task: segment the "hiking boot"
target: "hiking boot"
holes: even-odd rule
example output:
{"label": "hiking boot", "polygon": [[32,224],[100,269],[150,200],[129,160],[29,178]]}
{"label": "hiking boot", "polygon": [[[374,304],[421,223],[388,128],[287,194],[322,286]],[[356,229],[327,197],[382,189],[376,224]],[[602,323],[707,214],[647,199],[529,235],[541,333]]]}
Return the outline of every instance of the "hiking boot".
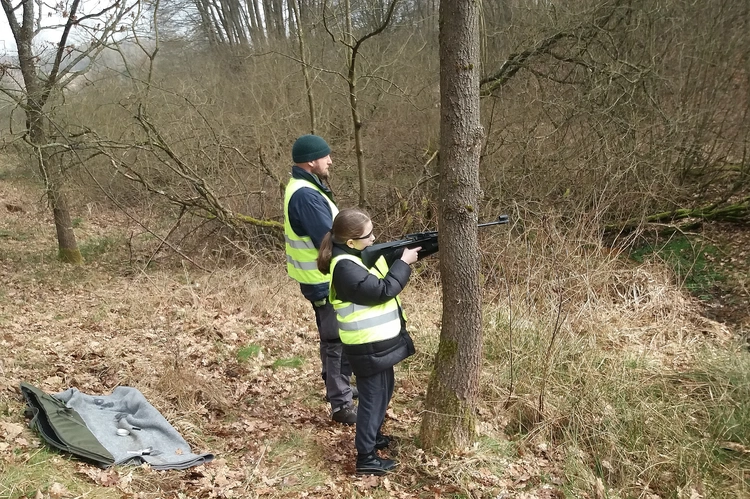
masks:
{"label": "hiking boot", "polygon": [[[351,387],[352,393],[352,399],[357,399],[359,395],[358,389],[354,386]],[[329,397],[326,393],[325,397],[325,401],[327,402],[331,402],[330,401]]]}
{"label": "hiking boot", "polygon": [[390,444],[392,440],[393,439],[389,436],[378,433],[376,437],[375,445],[375,449],[381,450],[387,448]]}
{"label": "hiking boot", "polygon": [[357,416],[357,407],[353,404],[348,405],[340,407],[334,410],[331,416],[332,420],[346,425],[351,425],[356,424]]}
{"label": "hiking boot", "polygon": [[394,469],[398,464],[393,460],[381,458],[374,453],[373,453],[362,456],[358,455],[356,463],[356,474],[363,475],[383,475]]}

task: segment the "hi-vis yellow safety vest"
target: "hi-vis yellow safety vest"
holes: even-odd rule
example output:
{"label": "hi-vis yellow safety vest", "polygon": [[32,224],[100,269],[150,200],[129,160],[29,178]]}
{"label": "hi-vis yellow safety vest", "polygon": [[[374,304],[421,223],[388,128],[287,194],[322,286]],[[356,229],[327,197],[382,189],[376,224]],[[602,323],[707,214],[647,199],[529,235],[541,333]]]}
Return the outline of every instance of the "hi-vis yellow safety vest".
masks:
{"label": "hi-vis yellow safety vest", "polygon": [[[399,311],[401,305],[399,296],[380,305],[370,306],[360,305],[339,300],[332,285],[329,291],[329,300],[337,314],[339,326],[339,333],[342,343],[352,345],[370,343],[396,337],[401,332],[401,322]],[[380,257],[372,269],[367,269],[361,259],[351,255],[343,254],[333,258],[331,262],[331,275],[332,277],[336,263],[345,259],[355,262],[379,278],[384,278],[388,271],[388,267],[384,258]]]}
{"label": "hi-vis yellow safety vest", "polygon": [[334,219],[338,213],[338,209],[331,199],[317,186],[313,183],[302,179],[292,178],[288,183],[285,191],[284,208],[285,219],[284,224],[287,270],[290,277],[303,284],[319,284],[329,282],[329,277],[322,274],[317,268],[317,261],[318,252],[309,236],[301,237],[294,232],[290,224],[288,209],[290,199],[295,192],[302,188],[310,188],[318,191],[329,204]]}

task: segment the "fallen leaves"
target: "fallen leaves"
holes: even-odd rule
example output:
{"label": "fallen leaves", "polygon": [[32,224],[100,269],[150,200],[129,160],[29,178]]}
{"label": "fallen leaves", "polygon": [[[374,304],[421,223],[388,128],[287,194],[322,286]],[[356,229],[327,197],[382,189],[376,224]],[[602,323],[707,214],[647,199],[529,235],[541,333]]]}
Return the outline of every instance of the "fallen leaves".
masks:
{"label": "fallen leaves", "polygon": [[196,478],[190,481],[197,497],[221,498],[242,497],[246,484],[246,475],[243,469],[234,468],[229,465],[225,459],[217,459],[207,464],[193,469],[193,474]]}
{"label": "fallen leaves", "polygon": [[374,475],[370,475],[358,479],[354,482],[356,487],[361,490],[365,490],[377,487],[382,483],[380,477]]}
{"label": "fallen leaves", "polygon": [[[86,477],[93,483],[102,487],[109,488],[116,488],[123,492],[132,493],[132,485],[134,478],[133,472],[134,468],[130,467],[122,468],[110,468],[105,470],[85,464],[80,464],[77,468],[77,473]],[[141,469],[149,470],[151,466],[143,465]]]}
{"label": "fallen leaves", "polygon": [[10,442],[14,440],[24,431],[24,427],[19,424],[10,422],[4,422],[0,421],[0,435],[6,442]]}
{"label": "fallen leaves", "polygon": [[47,490],[48,493],[51,499],[57,499],[75,496],[63,485],[58,482],[53,482],[51,486]]}
{"label": "fallen leaves", "polygon": [[[0,359],[0,402],[9,408],[0,415],[0,462],[22,466],[38,453],[41,444],[30,439],[31,432],[23,419],[23,401],[17,389],[21,380],[34,381],[51,394],[73,386],[87,393],[108,393],[118,385],[137,386],[195,448],[216,454],[215,461],[183,472],[161,472],[144,465],[137,468],[118,466],[104,470],[82,463],[71,464],[67,456],[45,457],[45,464],[61,472],[61,478],[38,493],[39,499],[85,496],[89,493],[74,486],[77,479],[102,494],[120,493],[133,499],[182,498],[302,497],[329,498],[372,496],[406,499],[468,493],[486,498],[514,482],[493,468],[473,463],[470,455],[456,462],[447,457],[416,454],[410,442],[422,418],[418,409],[399,403],[388,408],[386,432],[405,437],[399,472],[386,477],[355,477],[354,428],[331,423],[319,371],[317,332],[312,309],[284,273],[284,266],[218,270],[212,275],[189,275],[187,271],[135,273],[92,266],[74,270],[50,260],[30,266],[25,262],[0,260],[0,276],[5,294],[0,301],[0,349],[13,354]],[[426,390],[418,377],[397,374],[395,402],[418,400]],[[270,370],[274,360],[296,356],[306,361],[298,370]],[[239,362],[237,352],[248,345],[257,345],[262,353]],[[38,252],[39,245],[55,245],[49,240],[29,239],[29,252]],[[292,436],[300,437],[298,448],[280,450],[280,445]],[[162,383],[167,374],[173,375],[173,385]],[[527,469],[528,476],[539,476]]]}
{"label": "fallen leaves", "polygon": [[117,485],[120,479],[120,475],[116,470],[111,468],[106,470],[98,468],[85,464],[79,464],[77,468],[78,473],[85,476],[93,482],[104,487],[112,487]]}

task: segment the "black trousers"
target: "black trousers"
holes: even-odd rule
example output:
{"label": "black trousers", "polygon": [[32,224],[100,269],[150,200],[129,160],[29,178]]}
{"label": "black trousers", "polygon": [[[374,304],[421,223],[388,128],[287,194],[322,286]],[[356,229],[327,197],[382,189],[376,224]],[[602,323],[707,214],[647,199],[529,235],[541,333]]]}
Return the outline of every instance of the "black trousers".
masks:
{"label": "black trousers", "polygon": [[358,412],[356,425],[355,446],[359,455],[374,453],[376,437],[385,419],[386,411],[391,399],[394,389],[394,368],[391,367],[372,376],[364,377],[357,376],[357,385],[359,392]]}

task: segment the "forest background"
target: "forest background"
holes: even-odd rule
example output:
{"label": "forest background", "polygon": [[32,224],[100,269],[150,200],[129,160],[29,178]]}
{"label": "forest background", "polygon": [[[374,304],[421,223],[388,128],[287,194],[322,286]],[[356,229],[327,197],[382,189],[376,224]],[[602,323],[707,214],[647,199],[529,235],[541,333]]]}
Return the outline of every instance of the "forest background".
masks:
{"label": "forest background", "polygon": [[[481,107],[484,136],[480,165],[482,222],[509,213],[511,225],[481,230],[484,358],[477,443],[459,453],[435,454],[421,450],[416,434],[440,326],[440,276],[436,259],[423,260],[404,298],[420,353],[402,366],[388,427],[399,439],[400,472],[386,478],[353,479],[352,431],[329,424],[316,371],[315,334],[309,307],[285,275],[279,226],[291,144],[302,132],[322,134],[333,147],[332,187],[340,207],[360,205],[371,211],[379,241],[437,227],[440,180],[438,6],[434,1],[289,2],[267,0],[127,3],[91,8],[74,1],[48,11],[58,24],[44,25],[42,9],[17,28],[18,54],[8,54],[0,67],[3,96],[2,226],[0,340],[7,353],[0,364],[0,496],[22,497],[747,497],[750,405],[745,337],[748,325],[748,134],[750,130],[750,4],[737,0],[715,2],[612,0],[483,2],[481,10]],[[216,452],[217,462],[183,473],[120,469],[100,471],[49,452],[24,425],[18,381],[33,382],[51,393],[75,386],[87,393],[106,393],[118,385],[136,386],[182,431],[195,450]],[[2,4],[9,19],[35,3]]]}

